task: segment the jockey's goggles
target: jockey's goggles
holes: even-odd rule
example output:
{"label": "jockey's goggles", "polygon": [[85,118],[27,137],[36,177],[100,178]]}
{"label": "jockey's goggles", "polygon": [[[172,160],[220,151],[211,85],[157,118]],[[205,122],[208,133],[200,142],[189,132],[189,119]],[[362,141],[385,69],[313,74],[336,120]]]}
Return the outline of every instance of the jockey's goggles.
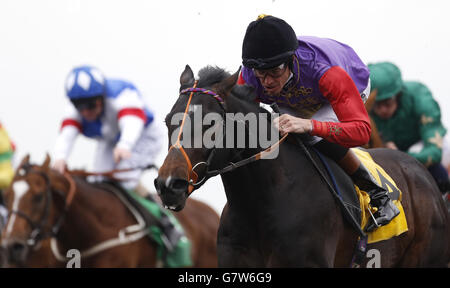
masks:
{"label": "jockey's goggles", "polygon": [[98,99],[103,98],[103,95],[99,95],[97,96],[92,97],[88,98],[74,99],[71,100],[72,103],[78,111],[87,110],[93,110],[96,108],[97,104],[96,104]]}
{"label": "jockey's goggles", "polygon": [[278,66],[270,69],[253,69],[253,71],[256,77],[258,78],[265,79],[267,76],[268,75],[272,77],[273,78],[277,78],[281,77],[286,70],[287,66],[286,63],[283,63]]}

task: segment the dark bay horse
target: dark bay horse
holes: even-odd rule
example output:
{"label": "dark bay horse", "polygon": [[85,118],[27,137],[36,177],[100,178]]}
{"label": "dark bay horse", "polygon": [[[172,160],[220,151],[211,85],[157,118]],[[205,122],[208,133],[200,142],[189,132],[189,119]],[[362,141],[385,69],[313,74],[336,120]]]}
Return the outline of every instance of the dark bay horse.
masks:
{"label": "dark bay horse", "polygon": [[[235,85],[239,73],[231,76],[219,68],[207,67],[199,71],[199,79],[195,82],[192,70],[187,66],[180,78],[180,95],[166,119],[172,145],[155,181],[155,186],[164,204],[174,210],[181,210],[190,194],[210,177],[220,172],[228,202],[222,213],[218,235],[218,247],[219,267],[349,267],[358,237],[357,233],[344,218],[339,205],[305,154],[295,142],[285,141],[279,145],[278,156],[274,159],[255,161],[239,167],[231,165],[230,162],[241,163],[265,147],[228,148],[200,146],[184,146],[186,139],[194,133],[184,135],[181,142],[180,131],[196,117],[192,115],[200,106],[204,117],[213,112],[228,118],[227,113],[238,113],[249,114],[268,113],[252,100],[256,97],[249,87]],[[394,180],[403,193],[402,204],[405,210],[409,231],[391,239],[369,245],[368,250],[379,249],[381,267],[424,267],[447,266],[450,253],[450,220],[437,187],[427,170],[414,159],[401,152],[384,149],[368,150],[372,156]],[[333,162],[329,162],[338,182],[347,189],[352,189],[352,180]],[[201,125],[201,133],[205,137],[212,125]],[[235,137],[226,130],[223,138]],[[190,116],[180,121],[179,113]],[[253,131],[247,125],[246,137]],[[366,257],[364,265],[371,259]]]}
{"label": "dark bay horse", "polygon": [[[65,267],[70,258],[65,252],[75,248],[81,252],[81,267],[157,267],[156,244],[148,238],[146,229],[142,232],[123,229],[136,226],[136,220],[130,211],[114,194],[87,183],[84,179],[63,175],[49,168],[50,159],[48,155],[43,165],[30,165],[28,155],[21,163],[11,184],[4,194],[6,206],[11,213],[1,235],[1,245],[11,267]],[[219,215],[206,204],[192,199],[183,212],[175,215],[183,228],[187,237],[191,242],[191,256],[194,267],[217,267],[216,237],[219,223]],[[119,231],[123,231],[123,242],[117,243]],[[83,251],[92,251],[87,253],[83,255]]]}

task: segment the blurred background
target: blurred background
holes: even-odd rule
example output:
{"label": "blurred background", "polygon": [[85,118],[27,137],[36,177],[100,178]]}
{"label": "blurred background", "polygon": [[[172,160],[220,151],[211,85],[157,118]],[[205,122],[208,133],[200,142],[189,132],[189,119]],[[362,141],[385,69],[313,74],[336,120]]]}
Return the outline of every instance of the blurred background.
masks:
{"label": "blurred background", "polygon": [[[47,152],[52,152],[63,115],[65,78],[72,67],[84,64],[97,66],[107,77],[122,78],[133,82],[141,92],[149,106],[156,113],[157,121],[162,121],[178,97],[179,77],[187,63],[196,72],[206,65],[217,65],[231,72],[236,71],[241,63],[241,45],[247,25],[261,13],[274,15],[287,21],[299,35],[310,35],[331,38],[350,45],[366,64],[386,60],[394,62],[402,71],[404,80],[417,80],[428,86],[441,107],[443,124],[450,128],[450,103],[447,67],[450,67],[449,4],[444,0],[401,0],[391,1],[339,0],[304,1],[300,0],[257,0],[241,1],[191,0],[187,1],[109,0],[0,0],[0,120],[17,146],[15,159],[16,165],[28,152],[34,162],[42,162]],[[226,201],[220,177],[215,177],[193,194],[194,198],[204,200],[220,213]],[[92,166],[95,142],[79,136],[69,160],[69,168],[88,168]],[[142,179],[144,185],[152,191],[155,172],[147,172]],[[161,165],[166,154],[163,150],[156,164]]]}

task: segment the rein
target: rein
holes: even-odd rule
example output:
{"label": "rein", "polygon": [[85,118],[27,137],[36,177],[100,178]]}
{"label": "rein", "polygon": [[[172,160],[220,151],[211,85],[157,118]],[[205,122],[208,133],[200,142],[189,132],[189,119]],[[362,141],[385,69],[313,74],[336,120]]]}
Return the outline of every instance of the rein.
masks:
{"label": "rein", "polygon": [[143,170],[149,169],[153,168],[158,170],[157,166],[153,164],[143,167],[136,167],[120,169],[114,169],[109,171],[101,172],[90,172],[82,170],[68,170],[66,171],[68,175],[75,176],[83,177],[94,176],[100,176],[108,178],[112,180],[120,182],[121,181],[127,180],[127,178],[118,178],[114,176],[114,174],[119,173],[132,171],[140,169]]}
{"label": "rein", "polygon": [[208,177],[212,177],[223,173],[229,172],[236,169],[251,163],[259,160],[264,159],[267,157],[287,138],[288,134],[285,134],[278,142],[272,145],[263,151],[260,152],[245,159],[239,161],[235,163],[232,162],[227,166],[217,170],[208,171],[207,174]]}
{"label": "rein", "polygon": [[54,226],[53,225],[52,231],[50,236],[52,237],[57,235],[59,231],[59,230],[63,223],[65,219],[67,213],[71,205],[76,192],[76,185],[72,177],[66,171],[63,175],[69,184],[69,191],[67,196],[66,197],[65,205],[64,208],[63,213],[59,218]]}

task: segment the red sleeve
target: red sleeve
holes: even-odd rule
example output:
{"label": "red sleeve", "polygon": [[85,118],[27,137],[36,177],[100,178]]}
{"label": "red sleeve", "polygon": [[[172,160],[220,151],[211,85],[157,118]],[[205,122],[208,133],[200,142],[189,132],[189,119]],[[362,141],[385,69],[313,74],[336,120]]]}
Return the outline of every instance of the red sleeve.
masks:
{"label": "red sleeve", "polygon": [[317,136],[321,137],[335,143],[348,147],[360,146],[369,142],[371,130],[369,118],[363,102],[354,82],[348,74],[343,69],[338,66],[334,66],[324,73],[319,82],[319,88],[321,92],[329,101],[340,123],[330,122],[321,122],[316,120],[312,120],[313,124],[313,130],[311,134]]}
{"label": "red sleeve", "polygon": [[134,116],[139,118],[143,120],[145,124],[146,120],[147,122],[147,117],[143,109],[135,108],[124,108],[118,112],[118,119],[125,116]]}
{"label": "red sleeve", "polygon": [[246,83],[242,75],[242,71],[241,73],[240,71],[239,76],[237,83],[239,85],[244,85]]}
{"label": "red sleeve", "polygon": [[64,119],[61,126],[61,131],[65,126],[69,126],[70,125],[76,127],[80,132],[82,131],[82,127],[81,122],[80,124],[77,120],[71,119]]}

